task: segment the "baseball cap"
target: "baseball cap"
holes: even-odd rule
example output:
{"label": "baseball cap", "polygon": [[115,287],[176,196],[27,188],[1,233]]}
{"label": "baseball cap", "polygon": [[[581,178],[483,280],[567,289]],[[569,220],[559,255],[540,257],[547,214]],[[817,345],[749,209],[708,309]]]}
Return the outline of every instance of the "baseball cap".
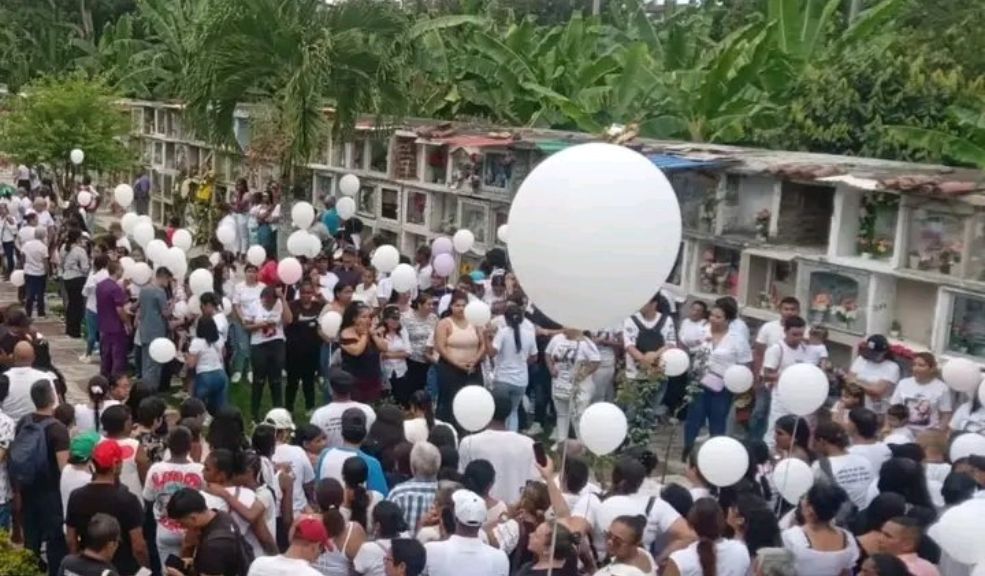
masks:
{"label": "baseball cap", "polygon": [[479,496],[470,490],[460,489],[453,493],[452,498],[454,505],[454,511],[456,520],[460,523],[466,526],[476,527],[480,526],[485,522],[487,514],[486,506],[484,500]]}
{"label": "baseball cap", "polygon": [[887,352],[890,347],[889,343],[886,337],[880,334],[875,334],[868,337],[866,340],[865,348],[870,352],[877,353]]}
{"label": "baseball cap", "polygon": [[332,548],[327,532],[321,519],[313,517],[304,517],[295,525],[294,537],[309,542],[322,544],[327,550]]}
{"label": "baseball cap", "polygon": [[355,431],[357,428],[365,433],[367,430],[367,423],[366,416],[361,408],[348,408],[343,413],[341,419],[341,426],[343,433],[347,430]]}
{"label": "baseball cap", "polygon": [[123,458],[122,449],[116,441],[112,440],[104,440],[95,446],[92,452],[91,459],[100,469],[106,470],[114,467],[122,462]]}
{"label": "baseball cap", "polygon": [[88,461],[92,457],[93,451],[96,446],[101,440],[101,436],[97,433],[93,431],[89,431],[78,435],[70,442],[70,457],[75,460],[81,462]]}
{"label": "baseball cap", "polygon": [[272,426],[277,430],[295,430],[295,426],[291,415],[289,411],[283,408],[272,408],[265,416],[264,423]]}

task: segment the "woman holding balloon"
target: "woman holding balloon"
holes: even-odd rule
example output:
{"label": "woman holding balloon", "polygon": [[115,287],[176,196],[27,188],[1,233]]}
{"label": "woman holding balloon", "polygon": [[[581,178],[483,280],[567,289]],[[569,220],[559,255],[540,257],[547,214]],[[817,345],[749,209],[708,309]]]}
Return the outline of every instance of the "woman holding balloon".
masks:
{"label": "woman holding balloon", "polygon": [[438,381],[439,391],[436,415],[442,421],[458,423],[454,416],[452,405],[453,400],[458,391],[468,384],[482,384],[482,376],[478,366],[485,353],[485,340],[479,330],[468,322],[464,314],[465,308],[469,301],[468,294],[457,289],[450,297],[450,315],[438,322],[435,332],[435,349],[439,355],[438,370]]}

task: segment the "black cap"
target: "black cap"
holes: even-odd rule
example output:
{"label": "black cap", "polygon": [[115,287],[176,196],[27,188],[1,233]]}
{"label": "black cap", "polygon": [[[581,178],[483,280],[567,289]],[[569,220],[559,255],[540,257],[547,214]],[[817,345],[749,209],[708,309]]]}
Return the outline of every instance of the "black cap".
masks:
{"label": "black cap", "polygon": [[343,436],[347,430],[354,432],[358,430],[365,434],[367,425],[366,415],[361,408],[356,407],[347,409],[343,412],[341,419],[341,424]]}
{"label": "black cap", "polygon": [[870,336],[866,340],[865,349],[870,352],[875,353],[881,353],[888,352],[890,348],[889,342],[885,336],[880,334],[875,334]]}

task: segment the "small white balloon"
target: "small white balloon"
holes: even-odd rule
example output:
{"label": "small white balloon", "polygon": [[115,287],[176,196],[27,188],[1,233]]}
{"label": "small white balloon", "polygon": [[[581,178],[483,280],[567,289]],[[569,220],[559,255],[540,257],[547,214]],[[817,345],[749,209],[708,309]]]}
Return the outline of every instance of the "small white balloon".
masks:
{"label": "small white balloon", "polygon": [[295,227],[303,229],[306,229],[310,227],[314,221],[315,213],[313,206],[307,202],[298,202],[293,206],[291,211],[292,221]]}
{"label": "small white balloon", "polygon": [[778,402],[789,412],[799,416],[806,416],[813,413],[822,406],[828,395],[829,387],[827,376],[818,366],[806,363],[799,363],[790,366],[781,373],[777,387],[774,401]]}
{"label": "small white balloon", "polygon": [[253,245],[248,248],[246,255],[247,262],[254,266],[260,267],[266,260],[266,252],[264,247],[259,245]]}
{"label": "small white balloon", "polygon": [[222,225],[216,231],[216,237],[222,245],[232,245],[236,240],[236,230],[232,226]]}
{"label": "small white balloon", "polygon": [[185,301],[177,301],[174,306],[173,311],[173,316],[177,319],[183,319],[187,316],[189,312],[188,305]]}
{"label": "small white balloon", "polygon": [[470,432],[476,432],[482,430],[491,422],[495,409],[494,400],[490,392],[482,386],[476,385],[468,385],[459,390],[453,400],[453,413],[459,425],[464,429]]}
{"label": "small white balloon", "polygon": [[949,387],[958,392],[969,393],[976,390],[982,381],[982,373],[978,366],[973,362],[964,358],[952,358],[943,365],[941,372],[942,378]]}
{"label": "small white balloon", "polygon": [[307,254],[309,246],[308,239],[310,235],[306,230],[299,230],[292,232],[288,238],[286,246],[289,253],[294,256],[302,256]]}
{"label": "small white balloon", "polygon": [[220,252],[212,252],[209,256],[209,261],[211,266],[217,266],[222,260],[222,256]]}
{"label": "small white balloon", "polygon": [[813,485],[814,481],[814,476],[809,464],[797,458],[787,458],[777,463],[774,467],[772,475],[773,482],[778,491],[789,504],[797,504]]}
{"label": "small white balloon", "polygon": [[227,297],[222,297],[222,312],[227,315],[232,314],[233,308],[231,300]]}
{"label": "small white balloon", "polygon": [[720,487],[728,487],[739,481],[747,473],[749,465],[749,455],[743,444],[733,438],[726,436],[716,436],[708,440],[700,447],[697,457],[698,468],[704,478],[713,485]]}
{"label": "small white balloon", "polygon": [[614,404],[606,402],[597,402],[589,406],[582,415],[578,426],[580,438],[587,448],[596,455],[603,456],[612,452],[619,448],[625,440],[628,430],[628,423],[624,412]]}
{"label": "small white balloon", "polygon": [[508,236],[509,230],[508,224],[504,224],[499,226],[497,230],[497,237],[501,243],[508,243]]}
{"label": "small white balloon", "polygon": [[972,498],[948,509],[940,516],[937,522],[930,527],[928,534],[949,556],[958,562],[965,564],[972,565],[985,562],[985,546],[982,546],[981,521],[985,514],[985,500],[977,498]]}
{"label": "small white balloon", "polygon": [[121,217],[120,222],[123,232],[128,235],[132,235],[134,228],[139,223],[139,215],[132,212],[127,212]]}
{"label": "small white balloon", "polygon": [[475,300],[468,303],[465,308],[464,314],[467,321],[474,326],[479,327],[483,327],[488,324],[491,318],[491,310],[488,304],[480,300]]}
{"label": "small white balloon", "polygon": [[345,174],[339,181],[339,191],[344,195],[348,197],[354,196],[360,190],[360,181],[358,177],[353,174]]}
{"label": "small white balloon", "polygon": [[152,239],[144,248],[144,253],[149,260],[159,266],[163,264],[163,261],[167,254],[169,249],[166,243],[160,239]]}
{"label": "small white balloon", "polygon": [[172,245],[177,247],[186,253],[192,248],[193,240],[191,233],[184,229],[176,229],[172,236]]}
{"label": "small white balloon", "polygon": [[200,268],[192,272],[188,279],[189,285],[194,295],[195,294],[200,295],[214,291],[214,279],[212,273],[206,269]]}
{"label": "small white balloon", "polygon": [[11,273],[10,278],[10,282],[16,287],[20,287],[25,285],[25,275],[23,270],[16,270]]}
{"label": "small white balloon", "polygon": [[316,234],[308,232],[306,243],[307,243],[304,255],[311,259],[315,258],[322,252],[322,241]]}
{"label": "small white balloon", "polygon": [[347,220],[354,216],[356,209],[355,201],[349,195],[338,200],[336,204],[336,211],[340,219]]}
{"label": "small white balloon", "polygon": [[145,262],[138,262],[133,265],[130,274],[131,279],[136,285],[141,286],[146,285],[150,280],[153,275],[153,271],[149,265]]}
{"label": "small white balloon", "polygon": [[673,377],[679,376],[683,374],[688,370],[690,363],[690,359],[688,355],[684,350],[677,348],[670,348],[662,353],[659,360],[663,368],[664,373],[668,376]]}
{"label": "small white balloon", "polygon": [[170,339],[164,338],[156,338],[149,344],[149,355],[156,363],[163,364],[169,363],[175,358],[177,350],[175,344]]}
{"label": "small white balloon", "polygon": [[124,256],[119,259],[119,263],[123,271],[123,279],[128,280],[133,280],[131,275],[133,267],[136,263],[134,259],[128,256]]}
{"label": "small white balloon", "polygon": [[202,312],[201,307],[199,296],[193,294],[187,301],[187,309],[189,313],[195,316],[200,316]]}
{"label": "small white balloon", "polygon": [[952,441],[949,452],[951,462],[973,455],[985,456],[985,437],[977,433],[965,433],[959,435]]}
{"label": "small white balloon", "polygon": [[155,236],[155,230],[153,225],[146,222],[140,222],[134,227],[133,234],[134,239],[141,247],[145,247]]}
{"label": "small white balloon", "polygon": [[330,338],[336,338],[340,330],[342,319],[341,315],[335,311],[328,311],[319,318],[319,325],[323,333]]}
{"label": "small white balloon", "polygon": [[399,251],[393,245],[383,245],[376,248],[373,254],[371,263],[374,268],[383,273],[389,273],[393,271],[399,263],[400,257]]}
{"label": "small white balloon", "polygon": [[460,254],[468,252],[473,246],[475,242],[475,236],[470,230],[464,229],[460,229],[453,236],[452,241],[454,249]]}
{"label": "small white balloon", "polygon": [[134,199],[134,192],[131,186],[125,183],[121,183],[114,188],[114,198],[116,202],[120,207],[125,208],[129,207],[132,203]]}
{"label": "small white balloon", "polygon": [[89,206],[93,199],[91,192],[85,190],[81,190],[77,195],[77,202],[79,206],[84,208]]}
{"label": "small white balloon", "polygon": [[391,272],[390,277],[392,284],[394,290],[399,293],[405,293],[417,286],[417,273],[411,265],[407,264],[400,264]]}
{"label": "small white balloon", "polygon": [[71,162],[76,165],[80,164],[84,161],[85,157],[84,152],[80,149],[72,149],[69,156]]}
{"label": "small white balloon", "polygon": [[303,269],[300,263],[297,259],[288,256],[279,262],[277,268],[277,273],[281,282],[287,285],[295,284],[303,277]]}
{"label": "small white balloon", "polygon": [[754,377],[752,372],[747,366],[740,364],[735,364],[726,369],[723,377],[726,388],[733,394],[741,394],[746,392],[752,388]]}

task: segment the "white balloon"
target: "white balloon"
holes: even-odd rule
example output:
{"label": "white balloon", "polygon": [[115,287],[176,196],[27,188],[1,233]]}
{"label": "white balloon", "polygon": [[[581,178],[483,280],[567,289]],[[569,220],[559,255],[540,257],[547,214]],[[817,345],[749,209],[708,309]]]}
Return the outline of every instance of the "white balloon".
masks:
{"label": "white balloon", "polygon": [[472,248],[475,242],[475,236],[470,230],[464,229],[459,229],[453,236],[452,240],[453,246],[458,253],[466,253]]}
{"label": "white balloon", "polygon": [[198,316],[202,314],[200,300],[198,295],[193,295],[187,299],[187,308],[188,312],[195,316]]}
{"label": "white balloon", "polygon": [[310,227],[314,221],[315,213],[313,206],[307,202],[298,202],[293,206],[291,211],[292,221],[295,227],[303,229],[306,229]]}
{"label": "white balloon", "polygon": [[227,297],[222,297],[222,312],[227,315],[232,314],[233,310],[233,306],[231,300]]}
{"label": "white balloon", "polygon": [[700,447],[697,457],[698,468],[704,478],[714,485],[720,487],[726,487],[735,484],[746,474],[749,464],[749,455],[743,444],[733,438],[726,436],[716,436],[708,440]]}
{"label": "white balloon", "polygon": [[139,215],[138,218],[138,223],[145,223],[153,225],[153,221],[149,215]]}
{"label": "white balloon", "polygon": [[247,262],[258,267],[264,263],[266,259],[266,252],[264,247],[259,245],[253,245],[248,248],[246,255]]}
{"label": "white balloon", "polygon": [[320,237],[313,233],[308,232],[307,243],[305,254],[307,257],[312,259],[317,257],[322,252],[322,242]]}
{"label": "white balloon", "polygon": [[568,148],[549,157],[537,166],[522,183],[512,204],[509,216],[510,259],[519,283],[530,298],[548,317],[563,325],[588,330],[602,330],[620,323],[635,312],[653,296],[654,290],[666,280],[675,263],[681,238],[681,217],[677,198],[667,178],[649,159],[630,149],[606,143],[589,143]]}
{"label": "white balloon", "polygon": [[342,319],[341,314],[335,311],[328,311],[319,318],[319,325],[323,333],[330,338],[334,338],[337,337],[340,330]]}
{"label": "white balloon", "polygon": [[85,190],[81,190],[77,195],[77,202],[80,207],[88,207],[93,200],[91,192]]}
{"label": "white balloon", "polygon": [[979,400],[984,406],[985,404],[985,380],[983,380],[981,384],[980,384],[977,392]]}
{"label": "white balloon", "polygon": [[124,256],[119,259],[119,263],[123,271],[123,279],[129,280],[133,279],[131,275],[133,267],[136,263],[134,259],[128,256]]}
{"label": "white balloon", "polygon": [[189,231],[182,229],[176,229],[172,236],[172,245],[179,248],[186,253],[191,249],[193,242],[193,238]]}
{"label": "white balloon", "polygon": [[186,317],[189,313],[188,304],[184,301],[177,301],[174,306],[173,311],[173,316],[178,319],[182,319]]}
{"label": "white balloon", "polygon": [[339,191],[344,195],[348,197],[354,196],[360,190],[360,181],[358,177],[353,174],[345,174],[339,181]]}
{"label": "white balloon", "polygon": [[508,224],[503,224],[498,227],[497,232],[497,237],[500,242],[504,243],[508,243],[509,232],[509,228]]}
{"label": "white balloon", "polygon": [[724,373],[723,377],[726,388],[734,394],[741,394],[752,388],[754,377],[752,371],[746,366],[741,364],[737,364],[729,367]]}
{"label": "white balloon", "polygon": [[306,255],[309,247],[308,239],[309,233],[305,230],[299,230],[292,232],[288,238],[286,246],[289,253],[294,256],[299,256]]}
{"label": "white balloon", "polygon": [[338,200],[336,204],[336,211],[341,220],[347,220],[353,217],[356,209],[355,202],[352,197],[346,196]]}
{"label": "white balloon", "polygon": [[625,415],[621,409],[614,404],[606,402],[597,402],[589,406],[582,415],[578,427],[581,440],[590,451],[597,455],[602,456],[615,451],[624,441],[628,431],[628,423]]}
{"label": "white balloon", "polygon": [[394,290],[399,293],[405,293],[417,286],[417,273],[411,265],[407,264],[400,264],[393,269],[390,275],[391,282]]}
{"label": "white balloon", "polygon": [[285,284],[290,285],[299,281],[303,275],[303,270],[300,262],[296,259],[288,256],[279,262],[277,268],[277,273],[280,280]]}
{"label": "white balloon", "polygon": [[127,212],[121,217],[120,221],[121,227],[125,234],[132,235],[134,227],[136,226],[139,221],[139,216],[135,213],[131,212]]}
{"label": "white balloon", "polygon": [[186,256],[184,252],[179,248],[175,247],[170,247],[163,257],[159,266],[162,265],[170,270],[173,275],[177,278],[183,278],[187,272],[188,268]]}
{"label": "white balloon", "polygon": [[492,419],[495,407],[493,398],[489,391],[478,385],[468,385],[459,390],[453,399],[453,413],[459,425],[464,429],[470,432],[476,432],[485,428]]}
{"label": "white balloon", "polygon": [[821,369],[816,365],[804,363],[799,363],[790,366],[781,373],[777,387],[775,400],[788,411],[799,416],[806,416],[813,413],[822,406],[828,395],[829,387],[827,377]]}
{"label": "white balloon", "polygon": [[134,239],[141,247],[145,247],[155,236],[155,230],[153,225],[145,222],[140,222],[133,228],[133,235]]}
{"label": "white balloon", "polygon": [[981,562],[976,564],[971,572],[969,576],[985,576],[985,562]]}
{"label": "white balloon", "polygon": [[114,198],[116,202],[120,207],[125,208],[129,207],[132,203],[134,198],[134,192],[131,186],[125,183],[121,183],[114,188]]}
{"label": "white balloon", "polygon": [[153,271],[149,265],[145,262],[138,262],[133,265],[130,274],[131,280],[137,285],[142,286],[148,283],[153,275]]}
{"label": "white balloon", "polygon": [[464,314],[467,321],[474,326],[478,327],[482,327],[488,324],[491,318],[491,310],[488,304],[480,300],[475,300],[468,303],[464,310]]}
{"label": "white balloon", "polygon": [[80,149],[72,149],[69,156],[71,162],[76,165],[80,164],[84,161],[85,157],[84,152]]}
{"label": "white balloon", "polygon": [[222,245],[232,245],[236,240],[236,231],[232,226],[222,225],[216,231],[216,237]]}
{"label": "white balloon", "polygon": [[212,274],[208,269],[200,268],[192,272],[188,279],[189,285],[194,295],[195,294],[200,295],[211,292],[214,292],[214,279]]}
{"label": "white balloon", "polygon": [[964,358],[952,358],[944,364],[941,371],[944,382],[951,388],[959,392],[970,393],[978,388],[982,380],[982,374],[978,366],[973,362]]}
{"label": "white balloon", "polygon": [[670,348],[661,354],[659,360],[663,368],[664,373],[668,376],[674,377],[682,375],[688,370],[690,363],[690,359],[686,351],[677,348]]}
{"label": "white balloon", "polygon": [[774,467],[772,475],[773,482],[779,492],[786,501],[791,504],[797,504],[812,486],[814,482],[814,476],[809,464],[797,458],[787,458],[777,463]]}
{"label": "white balloon", "polygon": [[373,267],[379,271],[385,273],[390,273],[399,264],[400,256],[399,252],[393,245],[382,245],[375,249],[371,262]]}
{"label": "white balloon", "polygon": [[166,243],[160,239],[152,239],[144,248],[144,252],[147,258],[158,266],[162,265],[169,249]]}
{"label": "white balloon", "polygon": [[149,344],[149,355],[154,361],[160,364],[165,364],[171,361],[175,358],[177,350],[175,344],[170,339],[164,338],[156,338]]}
{"label": "white balloon", "polygon": [[15,287],[19,287],[24,286],[26,280],[25,275],[23,270],[16,270],[11,273],[10,277],[10,281]]}
{"label": "white balloon", "polygon": [[961,563],[970,565],[985,562],[985,546],[982,547],[981,520],[985,515],[985,500],[972,498],[946,510],[930,528],[928,534],[950,557]]}
{"label": "white balloon", "polygon": [[985,456],[985,437],[977,433],[965,433],[958,436],[952,441],[949,452],[951,462],[973,455]]}
{"label": "white balloon", "polygon": [[222,260],[222,256],[220,252],[212,252],[209,256],[209,262],[212,267],[217,266]]}

